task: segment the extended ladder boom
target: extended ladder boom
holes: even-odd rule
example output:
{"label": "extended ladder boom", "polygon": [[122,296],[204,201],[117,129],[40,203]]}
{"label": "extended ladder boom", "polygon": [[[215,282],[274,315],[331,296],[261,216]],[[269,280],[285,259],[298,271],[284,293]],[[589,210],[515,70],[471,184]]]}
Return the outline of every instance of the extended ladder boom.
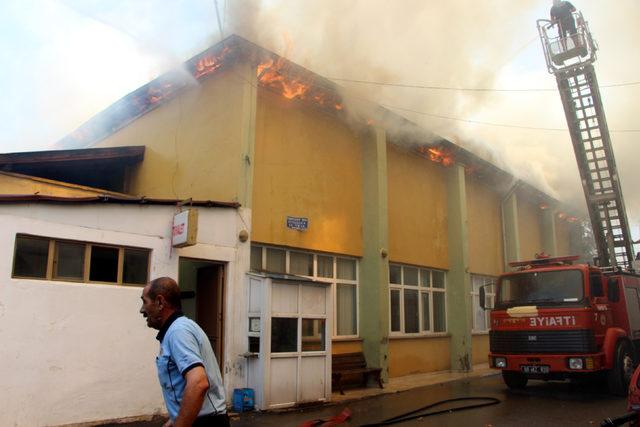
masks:
{"label": "extended ladder boom", "polygon": [[555,75],[571,137],[581,179],[601,266],[617,266],[631,270],[633,259],[633,247],[617,169],[608,128],[593,63],[596,58],[597,47],[592,39],[587,24],[580,13],[576,12],[573,17],[577,24],[575,33],[567,36],[555,35],[555,25],[547,20],[539,20],[538,25],[549,72]]}

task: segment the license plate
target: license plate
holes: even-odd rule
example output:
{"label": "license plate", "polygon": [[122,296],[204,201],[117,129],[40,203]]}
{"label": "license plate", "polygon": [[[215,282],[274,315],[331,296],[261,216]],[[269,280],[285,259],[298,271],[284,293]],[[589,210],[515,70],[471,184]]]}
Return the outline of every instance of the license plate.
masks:
{"label": "license plate", "polygon": [[521,366],[521,370],[523,373],[534,374],[548,374],[549,372],[549,366],[545,365],[531,365],[529,366]]}

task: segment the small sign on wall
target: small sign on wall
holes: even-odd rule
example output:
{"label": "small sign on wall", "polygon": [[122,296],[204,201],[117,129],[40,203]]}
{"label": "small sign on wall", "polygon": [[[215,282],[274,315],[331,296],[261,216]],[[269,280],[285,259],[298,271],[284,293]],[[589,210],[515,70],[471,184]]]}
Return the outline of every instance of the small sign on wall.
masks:
{"label": "small sign on wall", "polygon": [[176,214],[173,219],[172,236],[172,246],[177,248],[195,245],[197,241],[198,213],[196,209],[189,209]]}
{"label": "small sign on wall", "polygon": [[288,228],[300,231],[304,231],[308,229],[309,222],[308,218],[300,217],[295,217],[287,216],[286,224]]}

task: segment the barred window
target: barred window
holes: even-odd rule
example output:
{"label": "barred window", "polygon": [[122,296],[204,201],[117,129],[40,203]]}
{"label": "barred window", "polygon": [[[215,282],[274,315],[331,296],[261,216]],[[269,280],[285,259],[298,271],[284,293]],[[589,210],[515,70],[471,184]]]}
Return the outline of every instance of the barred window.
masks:
{"label": "barred window", "polygon": [[390,264],[389,271],[391,335],[414,334],[422,334],[443,333],[447,331],[446,322],[446,276],[444,271],[399,264]]}

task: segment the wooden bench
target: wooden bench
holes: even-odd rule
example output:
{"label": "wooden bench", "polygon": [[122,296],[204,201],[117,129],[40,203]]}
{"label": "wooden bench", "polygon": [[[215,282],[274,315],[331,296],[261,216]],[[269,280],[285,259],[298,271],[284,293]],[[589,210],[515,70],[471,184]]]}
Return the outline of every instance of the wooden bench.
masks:
{"label": "wooden bench", "polygon": [[380,388],[383,388],[381,377],[381,368],[368,368],[366,362],[363,352],[353,352],[355,353],[333,354],[332,357],[332,382],[337,386],[340,391],[340,394],[344,395],[343,386],[343,379],[347,376],[354,376],[361,375],[363,382],[363,386],[366,386],[368,377],[371,376],[377,381]]}

